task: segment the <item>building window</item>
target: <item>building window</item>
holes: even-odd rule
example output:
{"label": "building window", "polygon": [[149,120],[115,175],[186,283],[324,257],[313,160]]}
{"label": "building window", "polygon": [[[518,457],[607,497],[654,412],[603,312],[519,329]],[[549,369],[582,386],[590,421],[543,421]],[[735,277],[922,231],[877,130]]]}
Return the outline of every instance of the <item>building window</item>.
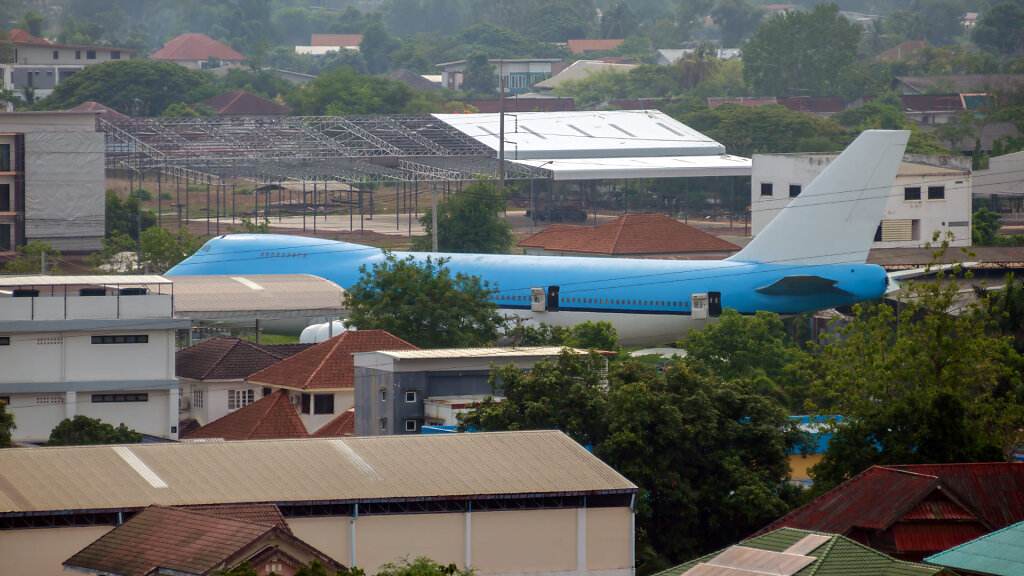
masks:
{"label": "building window", "polygon": [[202,408],[204,405],[204,392],[201,390],[192,390],[191,396],[192,400],[192,408]]}
{"label": "building window", "polygon": [[91,336],[91,344],[135,344],[148,343],[148,335],[109,335],[107,336]]}
{"label": "building window", "polygon": [[760,192],[761,196],[773,196],[773,187],[772,183],[768,182],[762,182],[760,185]]}
{"label": "building window", "polygon": [[798,196],[802,190],[802,185],[794,185],[790,184],[789,187],[789,198],[793,198]]}
{"label": "building window", "polygon": [[313,400],[313,414],[334,414],[334,394],[315,394]]}
{"label": "building window", "polygon": [[0,184],[0,212],[7,212],[11,211],[11,203],[10,184]]}
{"label": "building window", "polygon": [[385,390],[381,390],[380,393],[380,401],[382,402],[386,402],[387,400],[387,391]]}
{"label": "building window", "polygon": [[94,50],[87,50],[86,53],[86,59],[91,60],[95,60],[96,58],[96,51]]}
{"label": "building window", "polygon": [[921,199],[921,187],[906,187],[904,190],[904,201],[913,201]]}
{"label": "building window", "polygon": [[131,393],[125,394],[120,393],[116,394],[92,394],[92,403],[134,402],[148,402],[148,393]]}
{"label": "building window", "polygon": [[0,346],[9,346],[10,344],[10,337],[6,336],[2,336],[1,338],[0,336]]}
{"label": "building window", "polygon": [[405,430],[408,432],[415,432],[417,429],[417,424],[416,420],[410,419],[405,421]]}
{"label": "building window", "polygon": [[118,60],[122,57],[120,51],[111,51],[110,56],[111,60]]}
{"label": "building window", "polygon": [[11,171],[11,144],[0,144],[0,172],[7,172]]}
{"label": "building window", "polygon": [[254,401],[254,389],[248,389],[238,390],[228,389],[228,410],[234,410],[246,406]]}
{"label": "building window", "polygon": [[945,200],[945,191],[944,186],[929,186],[928,189],[928,200]]}
{"label": "building window", "polygon": [[383,432],[387,430],[387,418],[381,418],[380,421],[380,428]]}
{"label": "building window", "polygon": [[406,391],[405,394],[405,401],[408,403],[412,403],[416,402],[417,398],[417,394],[416,391]]}
{"label": "building window", "polygon": [[59,58],[59,50],[54,50],[53,53],[53,58],[54,60],[58,60]]}
{"label": "building window", "polygon": [[301,414],[310,414],[310,394],[301,394],[300,409]]}
{"label": "building window", "polygon": [[41,405],[54,405],[65,404],[65,396],[62,394],[52,394],[48,395],[36,396],[36,404]]}
{"label": "building window", "polygon": [[81,50],[76,50],[75,53],[75,58],[76,60],[80,60],[81,58]]}

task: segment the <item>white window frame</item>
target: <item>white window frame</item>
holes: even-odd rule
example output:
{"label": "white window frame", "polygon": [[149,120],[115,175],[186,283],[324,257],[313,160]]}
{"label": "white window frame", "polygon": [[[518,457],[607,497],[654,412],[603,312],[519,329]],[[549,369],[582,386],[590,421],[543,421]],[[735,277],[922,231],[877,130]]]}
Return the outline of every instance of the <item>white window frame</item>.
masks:
{"label": "white window frame", "polygon": [[254,390],[250,388],[246,389],[228,389],[228,410],[235,410],[243,407],[253,402],[255,398]]}
{"label": "white window frame", "polygon": [[415,403],[417,400],[417,392],[414,390],[406,390],[405,393],[405,403]]}

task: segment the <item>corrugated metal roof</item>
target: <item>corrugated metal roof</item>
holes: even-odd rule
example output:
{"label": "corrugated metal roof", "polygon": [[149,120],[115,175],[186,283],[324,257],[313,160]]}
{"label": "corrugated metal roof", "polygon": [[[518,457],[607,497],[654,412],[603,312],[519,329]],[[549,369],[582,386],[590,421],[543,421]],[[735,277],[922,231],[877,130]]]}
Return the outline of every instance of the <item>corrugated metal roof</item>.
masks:
{"label": "corrugated metal roof", "polygon": [[[435,349],[419,350],[386,350],[371,352],[384,355],[399,360],[428,359],[473,358],[501,358],[524,357],[557,357],[564,348],[555,346],[548,346],[544,347],[495,347]],[[586,355],[587,350],[573,349],[577,353]]]}
{"label": "corrugated metal roof", "polygon": [[891,529],[897,549],[901,555],[922,552],[928,553],[938,550],[947,549],[986,534],[988,530],[978,522],[949,523],[945,522],[924,522],[920,523],[897,523]]}
{"label": "corrugated metal roof", "polygon": [[1003,576],[1018,576],[1024,573],[1024,521],[924,559],[927,562],[959,570]]}
{"label": "corrugated metal roof", "polygon": [[299,312],[327,310],[341,311],[345,290],[333,282],[317,276],[302,274],[269,275],[241,275],[173,276],[175,299],[174,304],[175,314],[197,318],[218,318],[238,316],[248,316],[258,313],[261,318],[279,317],[293,311]]}
{"label": "corrugated metal roof", "polygon": [[34,275],[18,275],[6,276],[0,275],[0,286],[5,287],[32,286],[77,286],[82,285],[133,286],[166,285],[173,284],[172,280],[156,275],[70,275],[66,276]]}
{"label": "corrugated metal roof", "polygon": [[154,444],[11,449],[0,451],[0,513],[135,508],[152,504],[173,505],[226,503],[348,501],[375,499],[418,499],[549,494],[630,493],[637,487],[559,431],[532,431],[442,435],[195,443]]}

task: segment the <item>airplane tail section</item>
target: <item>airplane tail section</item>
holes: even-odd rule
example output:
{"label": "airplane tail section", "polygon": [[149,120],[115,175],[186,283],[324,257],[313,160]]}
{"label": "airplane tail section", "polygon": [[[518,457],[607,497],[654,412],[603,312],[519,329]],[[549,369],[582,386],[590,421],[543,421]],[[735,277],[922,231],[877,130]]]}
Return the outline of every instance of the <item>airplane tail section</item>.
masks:
{"label": "airplane tail section", "polygon": [[865,262],[899,168],[909,136],[909,131],[868,130],[864,132],[795,198],[743,249],[728,260],[786,264],[840,264]]}

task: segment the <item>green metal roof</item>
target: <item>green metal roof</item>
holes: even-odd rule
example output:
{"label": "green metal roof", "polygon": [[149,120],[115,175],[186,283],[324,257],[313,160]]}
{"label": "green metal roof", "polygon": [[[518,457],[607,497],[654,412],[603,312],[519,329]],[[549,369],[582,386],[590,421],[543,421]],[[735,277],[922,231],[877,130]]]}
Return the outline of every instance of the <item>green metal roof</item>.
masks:
{"label": "green metal roof", "polygon": [[[783,552],[810,534],[820,534],[830,538],[807,554],[818,559],[816,561],[796,572],[794,576],[929,576],[952,573],[941,566],[933,566],[913,563],[897,560],[883,553],[860,544],[843,536],[796,529],[785,527],[743,542],[743,546],[776,552]],[[679,576],[700,563],[709,561],[719,555],[719,551],[660,572],[653,576]]]}
{"label": "green metal roof", "polygon": [[976,573],[989,574],[996,576],[1018,576],[1024,573],[1024,521],[989,534],[926,558],[925,561],[934,564]]}

